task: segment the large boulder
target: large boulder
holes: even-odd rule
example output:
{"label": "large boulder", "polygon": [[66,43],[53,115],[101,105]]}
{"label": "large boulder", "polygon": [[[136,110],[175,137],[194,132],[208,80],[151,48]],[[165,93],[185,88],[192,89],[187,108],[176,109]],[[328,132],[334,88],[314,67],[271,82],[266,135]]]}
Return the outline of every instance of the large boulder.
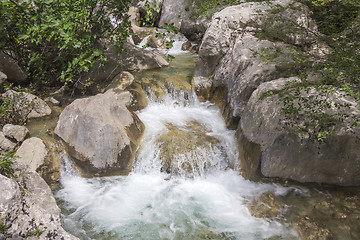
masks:
{"label": "large boulder", "polygon": [[0,71],[4,73],[7,77],[7,81],[18,84],[25,83],[27,80],[27,73],[21,68],[19,66],[15,60],[13,59],[8,55],[2,52],[0,52]]}
{"label": "large boulder", "polygon": [[[237,136],[242,139],[241,152],[253,152],[252,156],[245,160],[249,163],[241,164],[247,174],[260,170],[261,174],[267,177],[276,177],[287,178],[302,182],[319,182],[346,186],[355,185],[360,185],[360,177],[358,173],[360,166],[360,127],[353,126],[353,120],[347,119],[332,126],[328,135],[324,141],[318,141],[317,136],[312,136],[311,132],[300,132],[296,130],[302,129],[306,118],[300,114],[295,118],[284,117],[281,112],[283,106],[277,94],[264,97],[267,92],[275,93],[281,90],[287,82],[301,82],[296,78],[280,79],[261,84],[252,94],[242,115],[237,131]],[[332,102],[332,107],[325,111],[331,115],[345,111],[360,120],[360,111],[354,99],[343,97],[344,93],[338,92],[330,93],[318,92],[314,87],[310,90],[301,92],[303,97],[309,99],[313,96],[318,99],[322,98]],[[349,104],[349,108],[336,108],[340,105]]]}
{"label": "large boulder", "polygon": [[[275,18],[267,11],[278,5],[286,8],[290,6],[291,0],[279,0],[269,4],[251,2],[225,8],[213,16],[210,26],[206,32],[199,50],[199,58],[193,80],[195,89],[199,95],[203,95],[205,99],[211,97],[209,94],[219,88],[225,87],[229,92],[229,98],[227,102],[234,117],[238,117],[243,109],[243,104],[260,83],[278,78],[285,74],[289,74],[290,68],[286,68],[286,64],[272,63],[270,60],[267,64],[263,64],[264,59],[260,57],[262,49],[275,49],[279,48],[286,51],[287,47],[285,43],[276,42],[257,39],[256,34],[267,20],[264,19]],[[304,28],[316,31],[316,26],[314,21],[310,19],[308,11],[301,11],[290,8],[281,14]],[[304,43],[307,41],[311,42],[310,37],[302,39],[298,34],[289,33],[285,36],[289,39],[286,43]],[[277,26],[278,22],[270,22],[273,27]],[[287,58],[282,60],[287,63]]]}
{"label": "large boulder", "polygon": [[45,101],[44,101],[38,97],[30,93],[24,92],[18,92],[13,90],[9,90],[4,93],[2,97],[5,98],[10,99],[10,100],[14,106],[15,113],[18,114],[22,121],[26,121],[27,119],[36,118],[47,116],[51,114],[51,108],[47,105]]}
{"label": "large boulder", "polygon": [[[32,171],[35,171],[40,174],[47,183],[54,183],[59,179],[60,175],[59,170],[60,172],[60,164],[61,166],[60,158],[58,154],[56,154],[56,148],[49,143],[48,142],[49,148],[41,139],[34,137],[25,140],[15,154],[15,157],[17,161],[25,164],[29,166]],[[52,148],[52,151],[48,150]]]}
{"label": "large boulder", "polygon": [[56,203],[50,188],[46,183],[37,173],[32,171],[28,166],[16,162],[13,166],[15,169],[15,177],[16,181],[12,178],[8,178],[0,174],[0,186],[2,186],[0,197],[0,215],[1,223],[4,227],[4,232],[2,236],[6,239],[40,239],[44,240],[51,239],[60,239],[73,240],[78,239],[65,231],[61,225],[60,210]]}
{"label": "large boulder", "polygon": [[88,176],[96,176],[120,174],[125,175],[130,172],[137,148],[140,142],[144,129],[144,125],[135,114],[129,111],[127,107],[132,104],[132,96],[130,92],[115,88],[107,91],[103,94],[76,100],[65,108],[61,114],[54,133],[64,140],[68,148],[68,152],[74,160],[83,175]]}

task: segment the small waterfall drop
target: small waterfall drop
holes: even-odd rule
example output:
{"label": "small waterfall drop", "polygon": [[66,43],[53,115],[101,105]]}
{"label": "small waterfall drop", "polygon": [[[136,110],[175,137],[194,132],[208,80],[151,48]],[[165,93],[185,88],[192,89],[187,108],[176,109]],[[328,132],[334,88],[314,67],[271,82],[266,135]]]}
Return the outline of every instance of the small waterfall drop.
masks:
{"label": "small waterfall drop", "polygon": [[65,229],[81,239],[170,239],[178,240],[190,239],[297,239],[298,235],[294,229],[275,218],[270,219],[252,217],[247,204],[263,193],[270,192],[275,195],[285,195],[291,191],[297,191],[302,195],[306,190],[298,188],[283,187],[276,184],[255,183],[242,178],[239,173],[237,149],[235,142],[234,131],[227,129],[217,108],[209,103],[200,103],[191,91],[172,90],[160,97],[155,97],[149,89],[149,105],[137,114],[147,128],[130,176],[107,177],[87,179],[79,176],[69,166],[70,162],[64,157],[67,170],[62,173],[61,180],[62,188],[55,194],[62,207]]}

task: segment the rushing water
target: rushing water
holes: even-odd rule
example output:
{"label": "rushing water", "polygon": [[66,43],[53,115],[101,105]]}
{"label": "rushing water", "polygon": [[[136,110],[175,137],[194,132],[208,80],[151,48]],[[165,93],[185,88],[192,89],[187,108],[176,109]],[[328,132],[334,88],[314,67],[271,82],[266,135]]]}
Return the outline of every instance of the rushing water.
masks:
{"label": "rushing water", "polygon": [[[89,179],[80,177],[73,169],[66,155],[63,156],[65,166],[62,172],[60,190],[55,194],[62,210],[65,229],[81,239],[220,239],[300,239],[293,225],[299,215],[304,216],[314,212],[321,215],[318,219],[324,219],[322,213],[332,209],[331,205],[336,201],[325,191],[314,188],[310,190],[306,187],[288,186],[271,183],[257,183],[243,179],[239,174],[237,150],[233,131],[227,129],[217,108],[209,103],[200,103],[191,91],[187,89],[194,64],[194,57],[185,57],[180,65],[182,73],[170,68],[160,71],[150,71],[137,75],[138,79],[152,78],[144,81],[150,85],[153,77],[161,83],[161,94],[148,87],[149,105],[138,113],[146,128],[140,149],[132,171],[129,176],[106,177]],[[356,239],[356,235],[349,234],[350,230],[341,230],[340,239]],[[338,229],[339,221],[326,220],[325,224],[334,225],[333,229]],[[180,84],[184,90],[176,89],[180,85],[173,82],[176,77],[176,82],[184,80],[187,84]],[[275,201],[265,201],[264,198],[275,198]],[[270,212],[262,215],[264,208]],[[355,222],[351,227],[357,231]],[[332,218],[326,214],[325,219]],[[331,203],[327,206],[329,198]],[[276,203],[280,199],[281,204]]]}

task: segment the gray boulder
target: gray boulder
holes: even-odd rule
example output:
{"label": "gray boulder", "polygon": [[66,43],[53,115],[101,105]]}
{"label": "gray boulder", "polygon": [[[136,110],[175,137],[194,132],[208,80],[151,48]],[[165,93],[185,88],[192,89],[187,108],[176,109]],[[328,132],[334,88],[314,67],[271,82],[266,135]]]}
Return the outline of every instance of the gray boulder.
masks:
{"label": "gray boulder", "polygon": [[24,126],[15,125],[11,124],[7,124],[2,128],[3,132],[6,137],[14,139],[18,142],[21,142],[25,140],[29,133],[29,130]]}
{"label": "gray boulder", "polygon": [[49,143],[48,142],[49,148],[41,139],[34,137],[25,140],[15,154],[15,157],[17,161],[22,163],[28,165],[32,171],[35,171],[40,174],[43,179],[48,183],[53,183],[57,181],[60,175],[59,173],[60,169],[60,164],[61,164],[59,155],[56,152],[56,148]]}
{"label": "gray boulder", "polygon": [[17,92],[13,90],[7,90],[3,95],[3,97],[11,99],[14,105],[15,111],[23,120],[24,121],[28,119],[35,118],[37,118],[47,116],[51,114],[51,109],[43,100],[36,96],[30,93],[22,92]]}
{"label": "gray boulder", "polygon": [[[240,153],[252,153],[246,159],[248,163],[243,164],[243,171],[250,175],[260,169],[262,176],[287,178],[302,182],[317,182],[341,185],[343,186],[360,185],[360,177],[358,173],[360,166],[360,128],[353,125],[352,120],[346,120],[335,125],[329,130],[331,132],[323,142],[319,142],[309,133],[296,134],[297,130],[303,127],[304,120],[301,115],[288,119],[281,115],[282,104],[278,103],[278,95],[269,96],[264,98],[263,94],[270,91],[277,92],[289,81],[301,81],[296,78],[280,79],[261,84],[252,94],[242,115],[237,132],[238,138],[242,140]],[[327,113],[335,113],[345,111],[360,119],[360,111],[354,99],[342,97],[343,93],[339,92],[331,93],[318,92],[314,88],[309,92],[301,92],[303,96],[310,99],[310,96],[322,97],[332,101],[332,107]],[[351,105],[348,109],[339,110],[335,104],[345,104]]]}
{"label": "gray boulder", "polygon": [[7,81],[18,84],[25,83],[27,80],[27,73],[19,67],[19,66],[14,59],[2,52],[0,52],[0,71],[4,73],[7,77]]}
{"label": "gray boulder", "polygon": [[12,142],[12,141],[7,138],[6,137],[4,133],[2,132],[0,132],[0,150],[8,152],[9,151],[13,151],[16,146],[16,144]]}
{"label": "gray boulder", "polygon": [[0,174],[0,184],[2,187],[2,193],[0,196],[0,218],[5,228],[4,237],[10,239],[60,239],[74,240],[79,239],[69,234],[63,229],[61,225],[60,210],[57,205],[52,193],[49,187],[46,183],[40,176],[25,165],[16,162],[13,166],[15,169],[15,177],[16,181]]}
{"label": "gray boulder", "polygon": [[132,96],[129,92],[114,88],[102,94],[82,99],[78,99],[66,107],[60,116],[54,133],[61,138],[66,143],[70,156],[74,158],[75,162],[80,169],[83,175],[88,176],[110,175],[119,174],[126,175],[130,172],[135,155],[136,150],[140,142],[144,129],[144,125],[134,113],[130,112],[127,108],[132,102]]}

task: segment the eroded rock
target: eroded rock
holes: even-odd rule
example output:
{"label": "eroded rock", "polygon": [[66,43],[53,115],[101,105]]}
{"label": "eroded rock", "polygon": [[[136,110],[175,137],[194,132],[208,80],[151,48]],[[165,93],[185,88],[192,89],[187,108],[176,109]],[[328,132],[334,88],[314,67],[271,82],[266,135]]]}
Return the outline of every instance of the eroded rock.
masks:
{"label": "eroded rock", "polygon": [[8,152],[9,151],[11,151],[15,149],[16,145],[17,144],[13,142],[7,138],[6,138],[4,133],[2,132],[0,132],[0,150]]}
{"label": "eroded rock", "polygon": [[65,108],[61,114],[55,130],[55,134],[64,140],[68,148],[69,153],[75,160],[83,175],[89,176],[108,175],[118,174],[127,175],[131,169],[135,154],[144,130],[144,126],[137,116],[126,108],[132,103],[132,95],[127,91],[123,91],[116,89],[111,89],[103,94],[76,100]]}

